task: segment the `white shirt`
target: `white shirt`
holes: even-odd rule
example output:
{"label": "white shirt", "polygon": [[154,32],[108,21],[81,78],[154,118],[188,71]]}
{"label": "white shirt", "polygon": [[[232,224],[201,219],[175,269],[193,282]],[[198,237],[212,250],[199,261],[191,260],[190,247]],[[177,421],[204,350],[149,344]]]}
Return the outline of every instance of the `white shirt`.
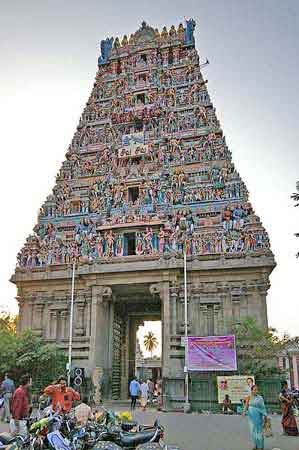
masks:
{"label": "white shirt", "polygon": [[148,395],[148,385],[146,383],[142,383],[140,387],[141,395],[141,397],[147,397]]}

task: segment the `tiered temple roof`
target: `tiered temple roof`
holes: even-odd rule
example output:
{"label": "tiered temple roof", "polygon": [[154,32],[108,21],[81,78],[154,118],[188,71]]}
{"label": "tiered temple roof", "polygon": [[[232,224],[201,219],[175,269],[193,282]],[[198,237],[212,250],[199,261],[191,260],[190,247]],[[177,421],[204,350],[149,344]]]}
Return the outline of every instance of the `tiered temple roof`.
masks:
{"label": "tiered temple roof", "polygon": [[18,270],[42,270],[47,266],[68,264],[73,261],[111,263],[119,261],[175,257],[181,257],[184,247],[189,258],[238,258],[248,255],[256,257],[271,254],[268,236],[248,199],[248,192],[234,165],[207,89],[207,82],[203,77],[199,56],[195,48],[194,35],[195,22],[191,18],[186,24],[159,31],[143,23],[140,29],[129,37],[107,39],[101,42],[101,52],[93,88],[59,173],[52,194],[48,196],[40,211],[37,224],[18,256]]}

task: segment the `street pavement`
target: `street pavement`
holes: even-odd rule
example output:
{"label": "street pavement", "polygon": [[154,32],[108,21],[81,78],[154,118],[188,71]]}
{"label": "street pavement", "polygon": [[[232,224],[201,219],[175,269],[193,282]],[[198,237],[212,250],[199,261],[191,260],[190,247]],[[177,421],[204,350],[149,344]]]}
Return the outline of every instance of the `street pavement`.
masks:
{"label": "street pavement", "polygon": [[[252,450],[252,445],[249,439],[249,434],[248,419],[240,416],[228,416],[213,414],[209,415],[193,413],[192,414],[174,413],[164,413],[151,410],[144,412],[136,410],[133,417],[141,423],[150,424],[158,417],[162,425],[165,426],[165,441],[170,444],[172,443],[178,445],[181,450]],[[290,437],[281,435],[280,416],[271,416],[274,437],[265,439],[265,450],[299,450],[299,437]],[[9,430],[6,424],[0,423],[0,431]],[[124,410],[124,408],[119,408],[119,410]]]}

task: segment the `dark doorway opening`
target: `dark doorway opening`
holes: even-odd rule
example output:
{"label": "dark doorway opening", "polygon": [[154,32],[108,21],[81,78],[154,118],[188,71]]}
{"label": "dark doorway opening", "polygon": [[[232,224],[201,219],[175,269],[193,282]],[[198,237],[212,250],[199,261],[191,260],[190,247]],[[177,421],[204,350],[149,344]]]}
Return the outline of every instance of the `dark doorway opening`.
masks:
{"label": "dark doorway opening", "polygon": [[147,55],[145,54],[141,54],[140,59],[141,57],[141,60],[145,63],[147,63]]}
{"label": "dark doorway opening", "polygon": [[130,256],[131,255],[136,255],[136,238],[135,233],[128,233],[124,235],[125,241],[125,251],[126,255]]}
{"label": "dark doorway opening", "polygon": [[139,187],[135,187],[137,186],[133,187],[129,187],[128,190],[128,201],[131,202],[135,203],[136,201],[139,197]]}
{"label": "dark doorway opening", "polygon": [[139,104],[143,104],[143,106],[146,102],[146,98],[145,93],[139,93],[141,94],[137,94],[136,98],[137,102],[137,106]]}

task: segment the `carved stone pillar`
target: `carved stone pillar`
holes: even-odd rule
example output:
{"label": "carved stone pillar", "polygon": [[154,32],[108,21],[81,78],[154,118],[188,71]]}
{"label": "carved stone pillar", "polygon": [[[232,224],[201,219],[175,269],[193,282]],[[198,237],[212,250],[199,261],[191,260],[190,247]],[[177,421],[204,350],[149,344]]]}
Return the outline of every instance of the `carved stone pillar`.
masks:
{"label": "carved stone pillar", "polygon": [[92,367],[105,368],[108,360],[109,324],[109,302],[112,297],[112,291],[110,287],[97,286],[93,286],[92,289],[91,318],[91,327],[90,350],[90,360]]}
{"label": "carved stone pillar", "polygon": [[88,336],[89,337],[91,333],[91,299],[88,299],[86,309],[86,336]]}
{"label": "carved stone pillar", "polygon": [[170,296],[171,316],[171,325],[170,329],[171,335],[177,335],[177,303],[179,295],[179,286],[171,286],[170,289]]}
{"label": "carved stone pillar", "polygon": [[84,314],[85,304],[82,302],[76,302],[76,321],[75,332],[77,336],[82,336],[85,334],[84,325]]}
{"label": "carved stone pillar", "polygon": [[200,307],[200,318],[201,316],[200,325],[200,334],[204,335],[202,336],[207,336],[208,334],[208,319],[207,321],[208,311],[207,304],[201,304]]}
{"label": "carved stone pillar", "polygon": [[57,312],[56,310],[52,310],[50,313],[50,339],[55,339],[56,341],[57,335]]}
{"label": "carved stone pillar", "polygon": [[17,324],[17,331],[20,332],[24,329],[24,312],[26,307],[25,304],[24,298],[21,296],[17,296],[16,299],[18,303],[19,312]]}
{"label": "carved stone pillar", "polygon": [[170,322],[171,318],[170,309],[170,298],[169,281],[164,281],[150,286],[150,291],[152,295],[159,295],[162,303],[162,362],[163,366],[162,370],[163,374],[163,378],[169,377],[170,373]]}
{"label": "carved stone pillar", "polygon": [[42,303],[38,303],[34,305],[33,316],[33,327],[35,334],[39,335],[40,337],[43,333],[43,316],[44,304]]}
{"label": "carved stone pillar", "polygon": [[68,334],[67,331],[67,326],[68,320],[67,322],[68,315],[68,311],[61,311],[60,315],[61,321],[61,323],[60,336],[62,340],[66,339]]}

